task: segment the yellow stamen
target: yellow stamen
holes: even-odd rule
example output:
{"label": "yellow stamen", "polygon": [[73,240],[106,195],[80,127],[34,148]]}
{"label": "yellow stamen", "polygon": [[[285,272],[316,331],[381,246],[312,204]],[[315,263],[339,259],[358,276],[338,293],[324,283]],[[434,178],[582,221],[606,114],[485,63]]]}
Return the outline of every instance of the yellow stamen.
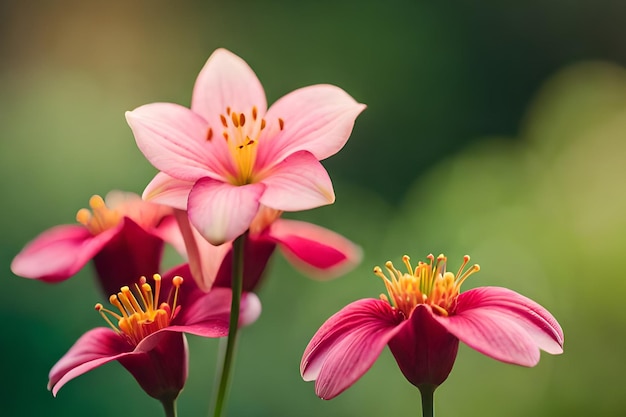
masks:
{"label": "yellow stamen", "polygon": [[[225,139],[233,162],[233,169],[230,173],[228,180],[234,185],[244,185],[253,183],[259,180],[255,167],[257,152],[257,146],[262,132],[266,126],[266,120],[260,116],[257,106],[253,106],[249,109],[243,109],[246,111],[238,112],[236,108],[232,112],[230,106],[227,106],[225,114],[221,114],[220,118],[223,128],[222,135]],[[278,117],[278,129],[284,130],[284,120]]]}
{"label": "yellow stamen", "polygon": [[76,220],[83,225],[94,235],[96,235],[102,232],[118,225],[122,217],[120,213],[107,207],[103,199],[99,195],[95,195],[90,198],[89,203],[91,210],[84,208],[79,210],[76,215]]}
{"label": "yellow stamen", "polygon": [[374,274],[381,278],[385,284],[389,297],[381,294],[381,299],[403,313],[408,318],[416,306],[420,304],[428,304],[436,314],[446,316],[454,312],[461,285],[469,276],[480,270],[479,265],[474,265],[469,268],[465,269],[470,259],[469,255],[465,256],[463,262],[456,275],[446,271],[447,259],[442,253],[436,258],[431,254],[427,256],[429,263],[419,262],[413,269],[409,257],[405,255],[402,259],[407,271],[403,273],[394,267],[391,261],[384,263],[389,275],[385,275],[380,267],[374,267]]}
{"label": "yellow stamen", "polygon": [[[170,291],[171,307],[168,299],[160,303],[161,276],[157,274],[153,275],[155,288],[154,292],[145,277],[141,277],[138,284],[134,285],[135,295],[128,286],[122,287],[118,293],[110,296],[109,302],[119,310],[119,314],[103,307],[100,303],[96,304],[95,308],[115,331],[127,337],[130,342],[135,345],[150,334],[170,325],[171,321],[175,317],[180,306],[178,306],[178,291],[183,282],[183,277],[175,276],[172,280],[172,291]],[[107,315],[118,321],[116,327]]]}

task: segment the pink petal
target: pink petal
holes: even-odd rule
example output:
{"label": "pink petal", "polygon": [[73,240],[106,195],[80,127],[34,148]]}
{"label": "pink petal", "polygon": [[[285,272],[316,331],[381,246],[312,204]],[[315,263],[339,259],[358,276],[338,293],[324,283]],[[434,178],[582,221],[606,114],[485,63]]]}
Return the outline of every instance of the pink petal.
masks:
{"label": "pink petal", "polygon": [[117,233],[93,256],[93,264],[98,276],[98,281],[106,297],[119,291],[122,286],[129,285],[136,282],[142,276],[150,276],[159,270],[164,244],[162,239],[145,230],[130,218],[124,217],[120,222]]}
{"label": "pink petal", "polygon": [[[190,304],[183,306],[180,313],[176,318],[173,324],[161,331],[183,332],[200,336],[213,338],[226,336],[228,332],[232,292],[229,288],[215,288],[207,293],[203,293]],[[259,317],[261,310],[261,305],[257,296],[252,293],[243,293],[241,301],[240,316],[239,325],[247,325],[253,323]]]}
{"label": "pink petal", "polygon": [[456,314],[449,317],[434,316],[447,330],[469,346],[482,353],[500,361],[526,366],[535,366],[539,360],[539,348],[545,348],[555,353],[561,353],[562,332],[551,315],[539,305],[513,291],[494,287],[482,287],[465,292],[459,296]]}
{"label": "pink petal", "polygon": [[391,338],[401,329],[402,319],[391,308],[388,303],[381,300],[369,299],[362,299],[350,304],[328,319],[317,332],[307,346],[303,355],[300,368],[303,379],[307,381],[316,380],[316,394],[323,399],[330,399],[338,395],[358,380],[373,364]]}
{"label": "pink petal", "polygon": [[66,279],[74,275],[108,243],[119,231],[123,225],[116,227],[94,236],[82,225],[63,225],[52,228],[42,233],[27,245],[12,261],[11,268],[14,274],[27,278],[39,279],[49,282],[58,282]]}
{"label": "pink petal", "polygon": [[199,287],[206,292],[210,290],[218,276],[221,268],[232,246],[232,242],[227,242],[221,245],[217,246],[211,244],[190,224],[187,212],[176,210],[175,215],[184,240],[189,266],[194,279]]}
{"label": "pink petal", "polygon": [[187,210],[187,204],[188,196],[194,184],[194,182],[174,178],[160,171],[146,187],[141,198],[145,200],[183,210]]}
{"label": "pink petal", "polygon": [[74,378],[83,374],[99,366],[127,355],[133,350],[133,347],[111,329],[107,328],[96,328],[84,334],[77,341],[70,349],[54,366],[50,371],[49,378],[48,388],[56,396],[61,387]]}
{"label": "pink petal", "polygon": [[419,304],[412,312],[408,321],[402,328],[388,343],[391,351],[403,374],[407,380],[417,387],[426,386],[439,386],[446,380],[453,367],[458,350],[459,340],[442,326],[434,319],[432,309],[429,305]]}
{"label": "pink petal", "polygon": [[225,171],[223,160],[219,159],[217,154],[211,151],[213,147],[208,140],[209,124],[201,117],[185,107],[170,103],[152,103],[140,107],[126,114],[127,121],[132,129],[138,147],[146,157],[155,167],[171,176],[182,180],[193,181],[206,176],[222,179]]}
{"label": "pink petal", "polygon": [[280,249],[290,262],[309,275],[322,279],[330,279],[344,274],[356,266],[361,261],[362,251],[358,246],[342,236],[332,231],[310,223],[291,220],[277,219],[266,231],[268,237],[279,244]]}
{"label": "pink petal", "polygon": [[507,288],[495,287],[482,287],[465,292],[460,296],[458,309],[462,311],[469,308],[478,308],[491,311],[495,314],[503,314],[513,319],[527,331],[539,348],[551,354],[559,354],[563,352],[564,335],[559,323],[545,308],[528,298]]}
{"label": "pink petal", "polygon": [[259,200],[265,189],[265,185],[260,183],[237,186],[207,178],[202,178],[195,184],[189,196],[188,207],[188,212],[191,223],[211,244],[218,245],[233,240],[245,232],[249,227],[259,208]]}
{"label": "pink petal", "polygon": [[[266,116],[267,128],[260,142],[258,158],[263,165],[283,160],[286,156],[301,150],[309,151],[320,161],[338,152],[346,143],[351,133],[357,116],[364,110],[366,106],[357,102],[343,90],[335,86],[329,85],[314,85],[293,91],[280,99],[270,107]],[[279,118],[284,121],[284,130],[279,132]]]}
{"label": "pink petal", "polygon": [[205,65],[198,75],[193,91],[191,109],[206,119],[214,129],[221,126],[220,114],[226,114],[227,106],[236,112],[249,112],[254,105],[261,116],[265,113],[267,106],[264,90],[256,75],[244,60],[231,52],[224,49],[217,49],[209,58]]}
{"label": "pink petal", "polygon": [[137,349],[132,353],[120,357],[119,361],[134,377],[147,394],[159,400],[176,398],[184,386],[188,373],[188,345],[185,335],[181,333],[165,332],[159,337],[158,343],[151,347],[148,352]]}
{"label": "pink petal", "polygon": [[284,211],[297,211],[310,209],[333,203],[335,199],[332,183],[326,171],[319,161],[310,152],[302,151],[291,155],[282,162],[263,174],[261,182],[267,186],[260,203],[271,208]]}

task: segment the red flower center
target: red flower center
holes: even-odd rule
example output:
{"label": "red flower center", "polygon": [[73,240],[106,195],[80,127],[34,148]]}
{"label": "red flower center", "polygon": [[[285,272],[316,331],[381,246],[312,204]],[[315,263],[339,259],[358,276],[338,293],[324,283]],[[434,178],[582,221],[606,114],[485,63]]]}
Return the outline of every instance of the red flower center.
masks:
{"label": "red flower center", "polygon": [[[109,302],[119,310],[119,314],[103,307],[100,303],[96,304],[95,308],[116,332],[125,336],[132,344],[136,345],[147,336],[169,325],[180,309],[177,305],[178,291],[183,282],[183,277],[175,276],[172,280],[173,287],[166,300],[172,300],[171,305],[167,301],[159,303],[161,284],[161,277],[158,273],[153,276],[154,282],[154,292],[145,277],[141,277],[139,283],[135,285],[135,295],[128,286],[122,287],[118,293],[110,295]],[[117,326],[110,320],[107,314],[118,320]]]}
{"label": "red flower center", "polygon": [[403,256],[403,260],[408,272],[402,273],[394,267],[391,261],[386,262],[385,266],[390,276],[385,275],[380,267],[376,266],[373,273],[383,279],[389,296],[381,294],[381,299],[400,311],[408,318],[416,306],[420,304],[430,305],[436,313],[447,316],[454,312],[457,297],[460,292],[460,287],[466,278],[480,269],[479,265],[475,264],[467,269],[465,269],[471,257],[466,255],[463,262],[456,275],[446,271],[447,258],[443,255],[439,255],[436,259],[430,254],[428,263],[420,261],[414,269],[411,265],[408,255]]}

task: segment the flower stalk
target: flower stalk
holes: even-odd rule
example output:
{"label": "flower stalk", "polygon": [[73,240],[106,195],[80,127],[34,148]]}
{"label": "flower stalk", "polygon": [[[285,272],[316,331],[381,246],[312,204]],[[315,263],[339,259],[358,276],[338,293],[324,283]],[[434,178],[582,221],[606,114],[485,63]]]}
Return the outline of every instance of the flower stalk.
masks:
{"label": "flower stalk", "polygon": [[244,234],[235,239],[233,246],[232,291],[232,296],[229,325],[229,330],[225,352],[222,358],[222,365],[217,394],[215,397],[215,403],[213,417],[221,417],[223,409],[227,399],[231,371],[235,354],[235,350],[237,338],[241,297],[243,284],[243,251],[245,240],[248,234]]}
{"label": "flower stalk", "polygon": [[421,395],[422,409],[422,417],[434,417],[434,394],[436,386],[427,384],[429,385],[420,385],[419,390]]}
{"label": "flower stalk", "polygon": [[177,417],[177,413],[176,400],[174,399],[169,399],[165,400],[165,399],[161,401],[161,403],[163,407],[165,415],[165,417]]}

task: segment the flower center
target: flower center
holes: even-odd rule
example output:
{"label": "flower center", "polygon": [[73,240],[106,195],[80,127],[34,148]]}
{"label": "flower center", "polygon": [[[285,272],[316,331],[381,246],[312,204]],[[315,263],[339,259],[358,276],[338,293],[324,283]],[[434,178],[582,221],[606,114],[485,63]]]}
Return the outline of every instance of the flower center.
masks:
{"label": "flower center", "polygon": [[78,211],[76,215],[76,220],[87,228],[93,235],[97,235],[109,229],[118,225],[122,217],[122,216],[118,211],[109,209],[100,195],[95,195],[90,198],[89,203],[91,210],[83,208]]}
{"label": "flower center", "polygon": [[[159,303],[161,284],[161,277],[158,273],[153,276],[154,282],[154,293],[151,286],[147,281],[145,277],[141,277],[138,284],[135,284],[135,295],[128,286],[122,287],[118,293],[110,296],[109,302],[119,310],[119,314],[111,310],[105,308],[99,303],[95,305],[95,309],[101,314],[104,319],[117,333],[126,336],[131,343],[136,345],[147,336],[169,325],[180,309],[177,305],[178,291],[183,282],[183,277],[175,276],[172,280],[173,287],[166,300],[172,300],[171,305],[166,301]],[[118,321],[116,327],[107,314]]]}
{"label": "flower center", "polygon": [[435,312],[445,317],[454,312],[461,285],[470,275],[480,270],[479,265],[475,264],[469,268],[465,269],[471,257],[466,255],[463,262],[456,275],[446,271],[447,258],[442,254],[436,258],[431,254],[426,258],[430,261],[427,263],[420,261],[414,269],[411,265],[409,256],[405,255],[402,259],[408,271],[403,273],[396,269],[389,260],[385,265],[390,277],[385,275],[380,267],[376,266],[373,272],[384,281],[389,297],[382,293],[380,298],[400,311],[408,318],[418,304],[429,304]]}
{"label": "flower center", "polygon": [[[228,144],[228,148],[234,163],[235,172],[231,174],[229,181],[235,185],[243,185],[255,182],[254,173],[253,171],[256,159],[258,142],[262,132],[266,127],[266,120],[259,116],[257,107],[254,105],[250,111],[238,113],[227,107],[225,114],[220,114],[223,130],[222,135]],[[283,131],[284,125],[284,120],[279,117],[278,122],[279,129]],[[207,140],[212,140],[213,133],[210,128],[207,134]]]}

